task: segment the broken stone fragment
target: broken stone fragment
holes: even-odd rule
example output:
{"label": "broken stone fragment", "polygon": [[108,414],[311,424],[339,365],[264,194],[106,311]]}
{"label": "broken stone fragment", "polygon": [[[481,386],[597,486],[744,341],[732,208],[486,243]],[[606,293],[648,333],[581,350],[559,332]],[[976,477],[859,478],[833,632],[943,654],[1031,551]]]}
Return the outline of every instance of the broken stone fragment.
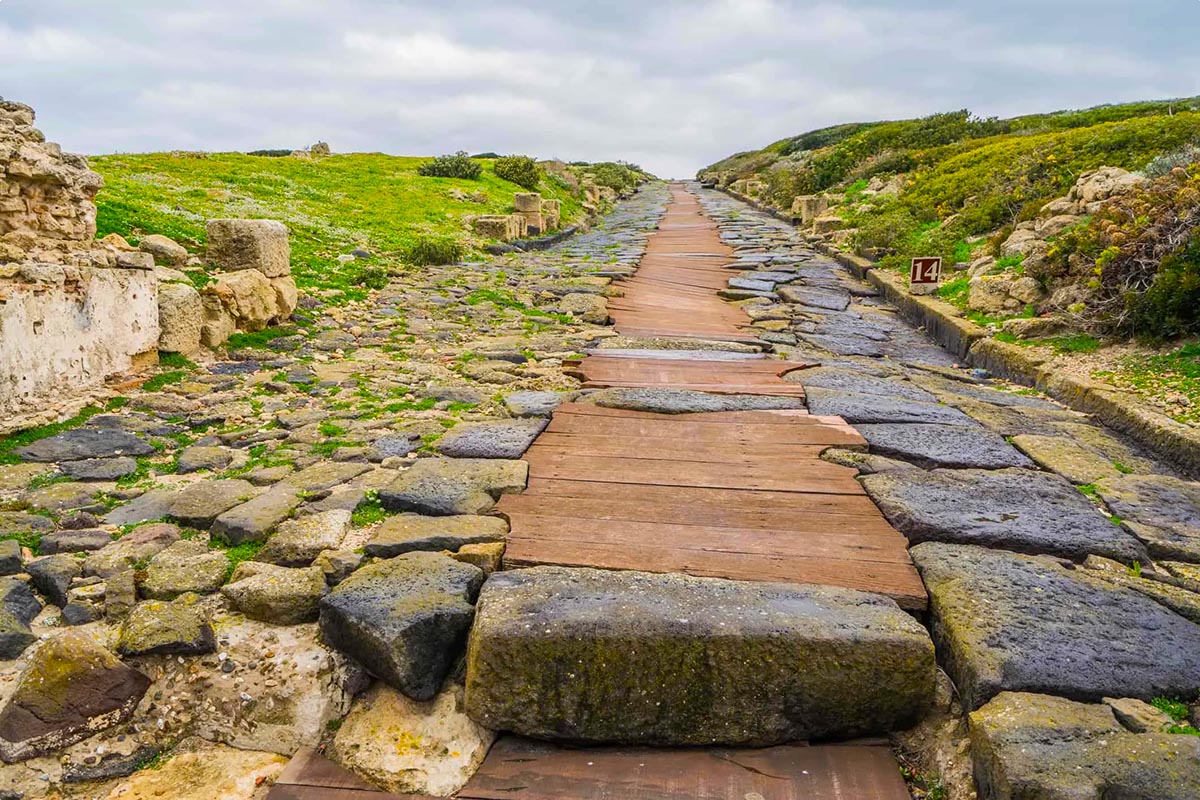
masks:
{"label": "broken stone fragment", "polygon": [[142,238],[139,243],[139,248],[142,252],[151,254],[157,262],[176,267],[185,265],[189,256],[188,251],[184,247],[168,237],[156,233]]}
{"label": "broken stone fragment", "polygon": [[377,528],[365,548],[365,552],[369,557],[390,558],[412,551],[428,551],[457,550],[464,545],[488,542],[503,542],[508,532],[508,523],[499,517],[464,515],[434,517],[411,514],[403,514],[388,518]]}
{"label": "broken stone fragment", "polygon": [[255,560],[290,567],[304,567],[310,565],[323,552],[337,550],[350,529],[353,511],[346,509],[332,509],[283,522],[257,555]]}
{"label": "broken stone fragment", "polygon": [[0,711],[0,758],[11,763],[55,752],[128,719],[151,682],[146,676],[123,663],[86,635],[67,632],[56,635],[39,646],[18,679],[16,689]]}
{"label": "broken stone fragment", "polygon": [[498,459],[473,459],[425,458],[417,461],[384,489],[380,490],[379,497],[385,508],[396,511],[407,511],[440,516],[481,514],[490,510],[501,495],[523,491],[528,478],[528,466],[527,462]]}
{"label": "broken stone fragment", "polygon": [[318,617],[318,604],[322,596],[328,591],[324,573],[319,567],[295,568],[282,567],[271,564],[247,561],[240,564],[227,585],[221,591],[241,613],[252,619],[279,625],[291,625],[316,621]]}
{"label": "broken stone fragment", "polygon": [[329,754],[331,759],[389,792],[449,796],[462,788],[478,768],[496,735],[473,721],[463,712],[462,686],[449,686],[429,702],[416,702],[380,682],[358,698],[333,740]]}
{"label": "broken stone fragment", "polygon": [[159,351],[186,354],[190,354],[199,349],[204,321],[204,309],[200,293],[190,284],[168,282],[159,284],[159,320],[160,332],[158,344]]}
{"label": "broken stone fragment", "polygon": [[118,652],[126,656],[166,654],[175,655],[199,655],[213,652],[216,646],[214,632],[206,612],[195,595],[186,595],[169,602],[151,600],[140,603],[131,611],[122,624],[119,633],[117,647]]}
{"label": "broken stone fragment", "polygon": [[145,574],[140,583],[141,594],[150,599],[169,600],[187,593],[198,593],[205,594],[217,591],[224,582],[229,568],[228,559],[222,551],[210,549],[205,543],[183,539],[174,543],[152,557],[145,569]]}
{"label": "broken stone fragment", "polygon": [[42,610],[42,606],[27,583],[14,578],[0,578],[0,659],[9,660],[17,657],[36,641],[36,637],[29,626]]}
{"label": "broken stone fragment", "polygon": [[439,554],[415,552],[363,567],[342,582],[321,600],[320,624],[323,640],[357,660],[370,672],[415,700],[429,700],[435,696],[452,664],[459,655],[474,616],[473,603],[484,578],[480,569]]}

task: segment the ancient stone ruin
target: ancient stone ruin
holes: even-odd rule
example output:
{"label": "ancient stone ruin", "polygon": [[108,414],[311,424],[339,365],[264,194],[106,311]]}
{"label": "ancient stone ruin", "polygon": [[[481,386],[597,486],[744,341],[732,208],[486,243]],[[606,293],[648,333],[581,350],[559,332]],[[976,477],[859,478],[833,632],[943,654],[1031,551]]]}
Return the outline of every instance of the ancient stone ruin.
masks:
{"label": "ancient stone ruin", "polygon": [[219,347],[237,330],[255,331],[288,318],[297,305],[298,291],[291,272],[287,227],[267,220],[214,220],[208,224],[208,264],[221,272],[200,291],[183,268],[204,268],[206,264],[168,236],[147,235],[134,247],[116,233],[97,241],[97,209],[93,199],[104,184],[101,176],[89,170],[85,157],[64,153],[33,126],[34,112],[28,106],[0,99],[0,343],[0,431],[19,429],[68,416],[103,390],[105,379],[155,363],[158,351],[192,354],[202,346]]}

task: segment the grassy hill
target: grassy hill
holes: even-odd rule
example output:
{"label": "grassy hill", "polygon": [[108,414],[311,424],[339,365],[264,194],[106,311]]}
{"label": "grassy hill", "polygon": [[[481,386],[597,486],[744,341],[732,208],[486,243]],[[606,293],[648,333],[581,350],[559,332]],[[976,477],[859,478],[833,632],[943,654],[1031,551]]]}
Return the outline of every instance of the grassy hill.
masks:
{"label": "grassy hill", "polygon": [[[336,257],[362,247],[373,253],[372,265],[389,271],[413,264],[414,248],[458,241],[468,253],[484,244],[470,235],[461,219],[469,215],[511,213],[514,192],[529,191],[494,175],[492,159],[479,159],[483,172],[478,180],[418,176],[417,168],[429,159],[375,154],[334,155],[309,159],[222,153],[160,153],[92,157],[89,164],[105,178],[106,185],[97,198],[99,236],[114,232],[134,240],[149,234],[165,234],[199,253],[205,244],[205,220],[226,217],[272,218],[285,222],[291,230],[294,274],[301,287],[334,301],[359,299],[367,293],[363,281],[369,281],[362,264],[340,265]],[[579,219],[583,213],[581,197],[569,182],[553,175],[543,175],[538,192],[562,202],[564,226]],[[587,172],[586,167],[571,167],[577,172]]]}
{"label": "grassy hill", "polygon": [[[890,268],[905,269],[912,256],[940,255],[951,264],[965,262],[984,254],[999,255],[999,246],[1019,223],[1033,219],[1046,203],[1067,193],[1082,173],[1105,166],[1141,171],[1155,163],[1159,174],[1185,159],[1172,154],[1193,151],[1200,138],[1200,98],[1138,103],[1026,116],[1005,120],[976,118],[965,110],[911,120],[839,125],[780,140],[760,150],[737,154],[703,169],[700,175],[726,185],[745,178],[762,182],[759,199],[780,209],[790,209],[795,196],[823,193],[839,202],[837,211],[854,232],[847,244]],[[872,179],[892,182],[892,193],[864,193]]]}

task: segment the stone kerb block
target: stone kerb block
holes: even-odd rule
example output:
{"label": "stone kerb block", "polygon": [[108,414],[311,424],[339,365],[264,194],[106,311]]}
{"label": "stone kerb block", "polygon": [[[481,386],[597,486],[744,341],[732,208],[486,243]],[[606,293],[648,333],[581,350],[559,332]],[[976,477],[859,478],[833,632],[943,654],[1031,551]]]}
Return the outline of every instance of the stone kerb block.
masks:
{"label": "stone kerb block", "polygon": [[269,278],[280,278],[290,275],[290,247],[287,228],[283,223],[271,220],[221,219],[207,222],[208,256],[209,263],[225,271],[231,272],[254,269]]}

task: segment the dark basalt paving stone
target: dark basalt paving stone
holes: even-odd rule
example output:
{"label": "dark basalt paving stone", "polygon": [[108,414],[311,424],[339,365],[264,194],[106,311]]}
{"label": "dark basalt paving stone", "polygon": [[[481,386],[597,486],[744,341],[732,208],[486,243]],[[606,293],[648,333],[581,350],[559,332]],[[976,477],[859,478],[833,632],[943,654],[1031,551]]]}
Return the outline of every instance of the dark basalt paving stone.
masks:
{"label": "dark basalt paving stone", "polygon": [[850,294],[842,290],[835,290],[792,284],[778,287],[778,293],[781,298],[790,303],[835,311],[845,311],[850,305]]}
{"label": "dark basalt paving stone", "polygon": [[976,779],[984,798],[1124,798],[1146,800],[1193,800],[1200,796],[1200,737],[1166,733],[1158,731],[1134,732],[1122,727],[1109,705],[1080,703],[1043,694],[1003,693],[971,715],[970,729]]}
{"label": "dark basalt paving stone", "polygon": [[1096,487],[1098,492],[1111,511],[1122,519],[1127,527],[1144,543],[1155,558],[1200,562],[1200,483],[1159,475],[1119,475],[1099,481]]}
{"label": "dark basalt paving stone", "polygon": [[910,550],[929,592],[933,634],[941,658],[968,710],[978,708],[1003,690],[1053,694],[1084,701],[1098,701],[1105,697],[1134,697],[1146,700],[1161,696],[1194,697],[1200,689],[1200,627],[1138,592],[1103,581],[1080,569],[1069,569],[1054,560],[971,546],[925,543]]}
{"label": "dark basalt paving stone", "polygon": [[801,334],[800,339],[814,346],[819,347],[837,355],[852,356],[861,356],[879,358],[886,354],[881,344],[869,338],[853,335]]}
{"label": "dark basalt paving stone", "polygon": [[1146,550],[1138,541],[1106,518],[1085,496],[1064,479],[1056,475],[1024,469],[1013,468],[998,470],[936,470],[932,472],[872,475],[862,478],[863,487],[889,520],[914,543],[930,541],[981,545],[1034,554],[1049,554],[1082,561],[1089,554],[1102,555],[1128,564],[1147,561]]}
{"label": "dark basalt paving stone", "polygon": [[808,387],[823,388],[856,393],[882,396],[927,403],[936,403],[934,396],[904,379],[891,380],[875,377],[855,370],[824,366],[790,373],[784,379]]}
{"label": "dark basalt paving stone", "polygon": [[121,457],[92,459],[64,462],[60,468],[63,473],[76,480],[86,480],[105,481],[116,480],[137,471],[138,467],[136,459],[126,456]]}
{"label": "dark basalt paving stone", "polygon": [[890,457],[902,459],[927,469],[953,468],[1000,469],[1010,467],[1035,467],[1032,461],[1001,438],[978,426],[959,426],[928,424],[870,424],[857,426],[857,430],[868,440],[871,452]]}
{"label": "dark basalt paving stone", "polygon": [[806,404],[801,398],[760,395],[721,395],[685,390],[646,388],[611,388],[597,391],[587,396],[584,400],[603,407],[666,414],[705,413],[739,411],[804,409]]}
{"label": "dark basalt paving stone", "polygon": [[452,429],[436,443],[436,449],[445,456],[460,458],[483,458],[520,459],[548,423],[548,419],[530,418],[487,422],[461,423]]}
{"label": "dark basalt paving stone", "polygon": [[1002,406],[1028,408],[1060,412],[1064,410],[1061,406],[1044,399],[960,381],[943,378],[934,375],[917,373],[913,379],[916,384],[940,395],[944,394],[947,401],[964,397]]}
{"label": "dark basalt paving stone", "polygon": [[849,391],[814,387],[806,391],[810,411],[816,415],[841,417],[851,424],[868,423],[920,423],[962,425],[971,425],[971,420],[959,410],[944,405]]}
{"label": "dark basalt paving stone", "polygon": [[82,461],[87,459],[108,458],[119,456],[145,456],[154,452],[153,446],[134,435],[120,431],[79,428],[34,442],[15,451],[18,456],[27,461],[44,462]]}

